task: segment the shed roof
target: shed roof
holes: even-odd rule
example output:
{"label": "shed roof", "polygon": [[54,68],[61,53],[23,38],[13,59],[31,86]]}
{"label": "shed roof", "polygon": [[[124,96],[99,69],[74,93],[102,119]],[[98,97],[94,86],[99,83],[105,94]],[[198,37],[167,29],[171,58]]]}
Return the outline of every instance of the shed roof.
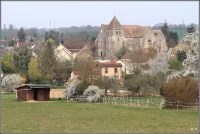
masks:
{"label": "shed roof", "polygon": [[23,84],[20,86],[15,88],[18,90],[23,87],[28,87],[29,89],[36,88],[50,88],[55,86],[51,84]]}

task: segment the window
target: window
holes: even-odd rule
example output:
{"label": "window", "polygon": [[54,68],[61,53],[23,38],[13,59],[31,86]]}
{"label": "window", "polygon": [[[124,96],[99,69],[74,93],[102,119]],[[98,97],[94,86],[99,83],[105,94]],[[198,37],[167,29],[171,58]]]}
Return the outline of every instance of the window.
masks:
{"label": "window", "polygon": [[105,73],[108,73],[108,68],[105,68]]}
{"label": "window", "polygon": [[118,73],[118,72],[117,68],[114,68],[114,73]]}
{"label": "window", "polygon": [[119,37],[118,40],[119,42]]}
{"label": "window", "polygon": [[116,34],[118,34],[118,31],[116,31]]}

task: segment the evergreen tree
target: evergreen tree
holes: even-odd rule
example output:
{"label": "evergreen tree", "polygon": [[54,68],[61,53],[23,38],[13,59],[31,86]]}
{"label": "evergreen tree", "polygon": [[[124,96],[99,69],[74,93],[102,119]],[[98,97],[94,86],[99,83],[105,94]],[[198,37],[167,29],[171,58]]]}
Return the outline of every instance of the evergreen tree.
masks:
{"label": "evergreen tree", "polygon": [[189,24],[191,25],[187,28],[187,32],[190,33],[195,32],[195,28],[194,24]]}
{"label": "evergreen tree", "polygon": [[46,77],[46,81],[47,80],[51,83],[53,83],[54,78],[55,74],[54,72],[56,67],[56,59],[54,53],[53,46],[55,45],[55,41],[54,40],[50,38],[50,40],[49,38],[46,42],[46,45],[40,59],[40,68],[43,75],[44,76]]}
{"label": "evergreen tree", "polygon": [[165,20],[165,22],[162,28],[161,29],[162,33],[163,33],[166,39],[167,44],[169,41],[169,30],[167,22]]}
{"label": "evergreen tree", "polygon": [[33,40],[31,36],[30,42],[33,42]]}
{"label": "evergreen tree", "polygon": [[24,42],[26,39],[26,34],[23,28],[21,27],[19,31],[18,30],[17,38],[18,38],[20,42]]}
{"label": "evergreen tree", "polygon": [[183,62],[183,59],[184,61],[187,57],[187,56],[185,51],[178,51],[177,56],[178,61]]}
{"label": "evergreen tree", "polygon": [[20,73],[24,75],[27,75],[28,71],[28,63],[30,62],[31,54],[32,56],[31,50],[26,47],[23,48],[19,50],[16,50],[13,57],[14,61],[14,66],[16,70]]}
{"label": "evergreen tree", "polygon": [[64,40],[62,38],[61,43],[62,44],[64,44]]}

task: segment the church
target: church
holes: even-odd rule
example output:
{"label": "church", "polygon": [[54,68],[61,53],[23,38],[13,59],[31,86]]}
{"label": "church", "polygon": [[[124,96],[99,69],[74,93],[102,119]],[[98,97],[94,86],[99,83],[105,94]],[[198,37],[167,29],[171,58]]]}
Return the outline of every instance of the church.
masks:
{"label": "church", "polygon": [[123,45],[127,47],[131,50],[141,50],[150,48],[154,48],[156,50],[157,54],[161,54],[162,55],[167,53],[168,49],[168,48],[166,44],[166,39],[164,35],[161,30],[154,30],[149,26],[129,25],[121,25],[115,15],[109,24],[101,24],[100,30],[98,34],[97,38],[95,42],[97,44],[98,48],[98,57],[101,59],[107,59],[109,60],[116,59],[115,55],[118,51]]}

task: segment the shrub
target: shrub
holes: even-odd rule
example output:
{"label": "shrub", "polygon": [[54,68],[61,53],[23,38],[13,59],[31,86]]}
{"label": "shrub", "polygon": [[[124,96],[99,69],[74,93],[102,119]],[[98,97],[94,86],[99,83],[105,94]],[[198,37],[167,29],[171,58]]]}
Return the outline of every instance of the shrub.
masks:
{"label": "shrub", "polygon": [[[163,85],[162,90],[162,95],[165,97],[166,103],[169,102],[176,102],[178,101],[185,105],[189,106],[190,104],[188,103],[196,103],[196,102],[198,98],[198,81],[192,78],[188,77],[182,77],[178,78],[174,78]],[[166,105],[167,108],[174,107],[172,106]]]}
{"label": "shrub", "polygon": [[178,70],[178,72],[181,68],[182,70],[182,62],[181,62],[177,60],[171,60],[173,61],[169,61],[170,68],[169,66],[170,69]]}

